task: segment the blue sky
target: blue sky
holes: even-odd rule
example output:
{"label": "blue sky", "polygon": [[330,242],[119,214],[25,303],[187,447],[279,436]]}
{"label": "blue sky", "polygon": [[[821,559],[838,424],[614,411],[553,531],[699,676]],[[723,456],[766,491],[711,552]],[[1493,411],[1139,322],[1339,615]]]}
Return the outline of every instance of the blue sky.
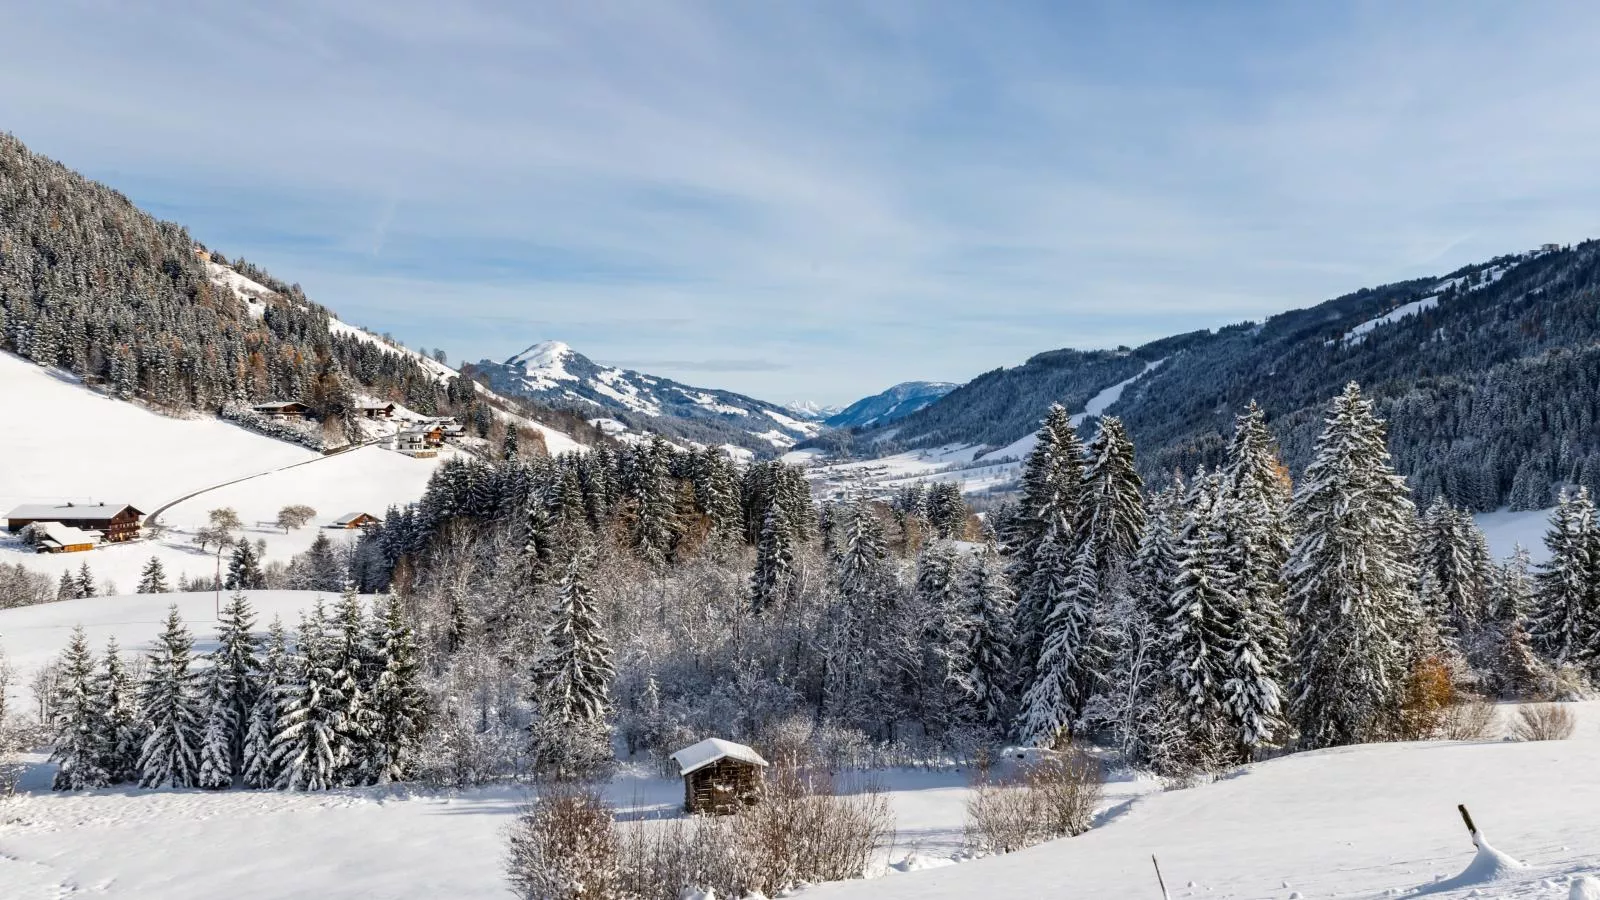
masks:
{"label": "blue sky", "polygon": [[459,359],[504,358],[539,339],[562,339],[594,358],[769,399],[844,402],[906,379],[960,380],[1055,347],[1106,347],[1267,315],[1369,285],[1453,268],[1500,253],[1597,235],[1600,67],[1593,64],[1600,10],[1582,3],[1168,4],[1032,2],[740,2],[430,3],[414,2],[136,3],[9,3],[0,66],[0,125],[42,152],[109,183],[216,249],[257,261],[350,320]]}

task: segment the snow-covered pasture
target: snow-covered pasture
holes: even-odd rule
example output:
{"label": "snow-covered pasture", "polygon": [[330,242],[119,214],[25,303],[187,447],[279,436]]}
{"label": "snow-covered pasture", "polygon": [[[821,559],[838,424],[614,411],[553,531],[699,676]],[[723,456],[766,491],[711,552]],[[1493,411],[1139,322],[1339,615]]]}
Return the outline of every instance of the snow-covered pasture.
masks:
{"label": "snow-covered pasture", "polygon": [[[1428,894],[1436,897],[1561,898],[1571,877],[1600,871],[1600,832],[1593,820],[1600,803],[1600,704],[1577,704],[1579,728],[1572,740],[1546,743],[1450,742],[1372,745],[1293,755],[1253,765],[1209,785],[1164,793],[1148,780],[1109,783],[1095,830],[1003,857],[947,865],[961,854],[969,778],[965,772],[892,770],[868,774],[887,790],[898,834],[873,869],[885,878],[817,886],[803,896],[927,900],[1012,897],[1158,898],[1149,854],[1158,854],[1173,898],[1371,898],[1404,896],[1469,869],[1475,854],[1454,808],[1464,802],[1496,847],[1529,867],[1497,870],[1495,883],[1462,883]],[[36,755],[30,759],[18,796],[0,803],[0,897],[28,900],[78,893],[120,898],[263,900],[276,897],[371,898],[502,898],[505,828],[530,795],[524,785],[443,791],[404,787],[339,790],[325,793],[157,791],[123,788],[68,794],[48,790],[52,768]],[[73,625],[82,623],[97,646],[114,634],[130,652],[150,646],[168,602],[176,602],[204,651],[216,631],[210,594],[89,599],[0,611],[0,642],[24,680],[63,648]],[[630,764],[605,789],[626,829],[678,815],[682,785]],[[317,595],[307,592],[252,592],[262,622],[277,614],[290,621]]]}
{"label": "snow-covered pasture", "polygon": [[[330,457],[211,418],[176,419],[97,394],[64,374],[0,353],[0,414],[29,426],[14,430],[0,448],[0,515],[20,503],[95,500],[130,503],[147,513],[191,492],[243,478],[249,478],[173,506],[160,517],[170,530],[164,538],[103,547],[86,553],[37,555],[11,536],[0,531],[0,563],[20,563],[53,577],[86,561],[98,579],[109,579],[125,592],[136,586],[139,571],[151,556],[160,557],[172,582],[181,574],[202,575],[214,571],[216,559],[189,542],[211,509],[231,505],[245,522],[245,538],[266,540],[268,560],[284,560],[309,546],[319,527],[346,513],[364,511],[381,516],[387,506],[419,500],[429,477],[443,457],[419,460],[373,445]],[[311,526],[286,535],[269,525],[283,506],[303,503],[319,511]],[[334,537],[348,540],[352,532],[334,531]]]}

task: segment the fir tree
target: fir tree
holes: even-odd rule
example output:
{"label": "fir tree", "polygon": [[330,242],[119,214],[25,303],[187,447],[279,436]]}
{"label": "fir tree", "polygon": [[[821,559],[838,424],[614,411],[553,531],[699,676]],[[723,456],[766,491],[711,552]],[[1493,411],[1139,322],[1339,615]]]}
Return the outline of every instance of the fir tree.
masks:
{"label": "fir tree", "polygon": [[1024,741],[1037,746],[1049,746],[1070,735],[1095,683],[1097,657],[1096,611],[1100,592],[1094,548],[1086,543],[1079,548],[1074,559],[1068,556],[1068,544],[1052,529],[1038,548],[1031,590],[1036,593],[1035,602],[1039,608],[1051,610],[1043,626],[1044,640],[1031,684],[1024,696],[1018,729]]}
{"label": "fir tree", "polygon": [[1528,623],[1528,630],[1535,649],[1556,665],[1591,663],[1596,660],[1600,633],[1600,526],[1586,488],[1574,493],[1563,492],[1544,539],[1550,558],[1538,574],[1535,609]]}
{"label": "fir tree", "polygon": [[332,655],[333,689],[339,700],[334,725],[336,740],[334,746],[338,780],[345,785],[367,784],[377,777],[371,766],[371,738],[376,726],[374,713],[369,704],[369,693],[375,674],[374,655],[367,642],[368,633],[360,601],[352,585],[346,588],[334,610],[334,619],[338,629]]}
{"label": "fir tree", "polygon": [[794,583],[794,539],[783,508],[777,503],[768,506],[757,546],[755,568],[752,574],[750,591],[752,611],[759,614],[770,608],[782,606],[790,596]]}
{"label": "fir tree", "polygon": [[75,598],[89,598],[97,595],[97,588],[94,577],[87,562],[83,561],[80,565],[76,580]]}
{"label": "fir tree", "polygon": [[247,540],[242,539],[237,542],[230,560],[229,568],[224,583],[224,587],[231,590],[256,590],[264,587],[264,576],[260,567],[260,559],[256,548]]}
{"label": "fir tree", "polygon": [[1195,480],[1180,542],[1170,611],[1166,617],[1165,654],[1169,665],[1168,676],[1175,689],[1179,712],[1194,732],[1206,732],[1222,715],[1225,685],[1230,677],[1229,655],[1241,625],[1242,604],[1233,590],[1235,580],[1229,570],[1219,513],[1222,503],[1220,477],[1214,475]]}
{"label": "fir tree", "polygon": [[257,700],[259,660],[253,632],[255,621],[248,599],[242,592],[236,591],[220,614],[218,648],[211,656],[211,674],[207,696],[208,709],[206,731],[202,751],[201,787],[223,788],[231,785],[234,775],[243,771],[244,746],[251,712]]}
{"label": "fir tree", "polygon": [[413,774],[427,720],[426,696],[421,686],[414,633],[405,616],[403,605],[399,598],[391,596],[381,603],[371,619],[372,634],[368,644],[372,648],[375,673],[368,702],[372,715],[372,729],[369,738],[369,769],[372,779],[379,784],[405,780]]}
{"label": "fir tree", "polygon": [[158,557],[152,556],[143,569],[137,590],[138,594],[148,594],[165,593],[170,591],[163,564]]}
{"label": "fir tree", "polygon": [[968,715],[969,720],[997,729],[1008,724],[1012,712],[1014,685],[1014,634],[1012,630],[1014,611],[1014,596],[1000,563],[992,552],[985,552],[977,557],[969,571],[965,588],[965,611],[967,622],[964,632],[968,639],[965,661],[969,667],[965,674],[965,693],[971,705]]}
{"label": "fir tree", "polygon": [[1396,714],[1413,654],[1407,639],[1415,633],[1416,609],[1412,556],[1414,511],[1403,479],[1391,472],[1382,424],[1354,382],[1335,401],[1291,511],[1302,528],[1288,563],[1289,605],[1298,624],[1293,650],[1300,674],[1291,693],[1291,709],[1305,746],[1322,747],[1370,741],[1381,736],[1383,727]]}
{"label": "fir tree", "polygon": [[1286,617],[1283,606],[1284,589],[1283,572],[1293,542],[1287,514],[1289,500],[1286,474],[1273,449],[1273,440],[1260,407],[1253,400],[1237,419],[1222,480],[1222,527],[1230,571],[1246,617],[1245,631],[1268,675],[1281,680],[1287,672],[1289,657]]}
{"label": "fir tree", "polygon": [[1441,498],[1436,500],[1423,517],[1419,531],[1419,595],[1423,609],[1430,617],[1441,635],[1458,647],[1464,647],[1474,636],[1483,617],[1486,572],[1480,570],[1475,549],[1475,529],[1469,513],[1455,508]]}
{"label": "fir tree", "polygon": [[280,769],[274,764],[272,742],[279,729],[279,710],[283,700],[283,689],[290,665],[287,636],[280,620],[275,617],[268,629],[258,676],[257,689],[247,720],[240,770],[245,785],[256,789],[276,786]]}
{"label": "fir tree", "polygon": [[632,536],[634,548],[639,557],[654,568],[664,567],[672,551],[677,535],[678,525],[672,487],[668,471],[673,450],[660,435],[654,435],[650,444],[637,451],[635,481],[631,495],[634,517]]}
{"label": "fir tree", "polygon": [[545,649],[532,671],[532,699],[537,715],[532,727],[534,763],[539,771],[554,778],[580,777],[605,767],[610,758],[608,718],[611,712],[610,685],[615,676],[611,647],[601,628],[589,581],[593,562],[593,551],[587,545],[576,551],[556,587],[557,596],[545,634]]}
{"label": "fir tree", "polygon": [[1055,545],[1047,556],[1058,561],[1063,554],[1069,562],[1076,550],[1076,527],[1079,520],[1084,470],[1084,449],[1064,408],[1057,404],[1051,407],[1035,437],[1035,444],[1024,464],[1020,478],[1022,496],[1017,515],[1010,520],[1003,537],[1012,559],[1011,578],[1019,593],[1017,630],[1023,669],[1030,671],[1042,645],[1044,620],[1050,615],[1048,583],[1061,579],[1065,564],[1057,571],[1037,572],[1041,547],[1048,537]]}
{"label": "fir tree", "polygon": [[199,753],[205,724],[201,701],[194,688],[190,667],[193,641],[174,604],[170,609],[156,649],[149,654],[146,673],[141,688],[141,703],[148,726],[139,762],[141,785],[145,787],[190,787],[197,783],[200,765]]}
{"label": "fir tree", "polygon": [[51,705],[53,744],[50,760],[59,766],[52,783],[53,790],[75,790],[105,786],[110,779],[103,765],[107,735],[94,688],[94,661],[83,629],[80,625],[72,633],[67,650],[62,654],[60,676]]}
{"label": "fir tree", "polygon": [[99,709],[99,724],[103,731],[104,739],[101,766],[112,783],[136,782],[140,777],[139,762],[144,737],[143,716],[139,706],[138,687],[122,659],[119,647],[114,637],[108,640],[102,671],[97,681],[96,696]]}
{"label": "fir tree", "polygon": [[277,718],[277,731],[272,741],[270,767],[275,770],[277,787],[295,790],[325,790],[338,786],[338,727],[345,699],[339,694],[333,662],[336,650],[327,632],[326,613],[319,598],[309,615],[302,618],[298,636],[298,651],[287,664],[284,683],[279,692],[281,700]]}
{"label": "fir tree", "polygon": [[1142,499],[1142,482],[1136,470],[1133,445],[1120,419],[1109,416],[1101,420],[1099,430],[1088,449],[1090,462],[1085,472],[1080,508],[1079,542],[1091,546],[1099,579],[1103,583],[1132,558],[1144,526],[1145,518]]}

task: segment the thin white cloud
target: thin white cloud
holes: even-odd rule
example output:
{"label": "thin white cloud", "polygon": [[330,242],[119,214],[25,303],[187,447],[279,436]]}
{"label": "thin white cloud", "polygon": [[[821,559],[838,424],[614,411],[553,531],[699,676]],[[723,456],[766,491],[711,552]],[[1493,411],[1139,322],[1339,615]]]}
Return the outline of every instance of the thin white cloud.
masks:
{"label": "thin white cloud", "polygon": [[348,317],[464,358],[500,357],[542,337],[561,337],[593,357],[671,361],[685,378],[694,360],[768,360],[787,369],[718,370],[715,384],[763,395],[845,400],[907,378],[954,380],[1058,346],[1108,346],[1255,316],[1551,240],[1577,240],[1593,229],[1600,193],[1591,153],[1600,136],[1591,40],[1600,15],[1586,7],[1468,11],[1442,3],[1243,12],[960,3],[828,4],[613,3],[567,4],[368,2],[221,6],[58,2],[10,9],[0,79],[6,126],[31,145],[182,218],[210,245],[262,262]]}

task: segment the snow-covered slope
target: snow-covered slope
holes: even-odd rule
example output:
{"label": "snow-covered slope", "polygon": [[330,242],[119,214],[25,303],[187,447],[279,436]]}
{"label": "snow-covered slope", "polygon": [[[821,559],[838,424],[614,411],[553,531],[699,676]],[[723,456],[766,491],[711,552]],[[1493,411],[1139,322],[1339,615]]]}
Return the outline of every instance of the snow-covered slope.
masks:
{"label": "snow-covered slope", "polygon": [[[282,559],[309,546],[317,531],[313,526],[285,535],[267,525],[286,504],[307,504],[319,511],[315,526],[354,510],[380,515],[388,505],[415,502],[440,459],[418,460],[374,446],[326,457],[303,447],[270,438],[214,418],[174,419],[154,413],[134,403],[110,399],[86,388],[68,376],[0,352],[0,415],[29,426],[16,429],[0,452],[0,516],[20,503],[89,500],[130,503],[147,513],[191,492],[249,476],[257,477],[206,493],[173,507],[160,517],[170,530],[162,539],[137,541],[74,554],[35,555],[0,530],[0,562],[19,563],[53,576],[86,562],[96,576],[131,591],[142,565],[153,555],[162,558],[172,580],[182,573],[198,576],[214,571],[215,559],[188,542],[211,508],[236,507],[251,539],[266,540],[269,559]],[[346,539],[348,532],[331,532]]]}
{"label": "snow-covered slope", "polygon": [[796,417],[809,420],[823,420],[841,411],[841,407],[833,405],[825,405],[811,400],[801,400],[785,403],[784,408],[793,413]]}
{"label": "snow-covered slope", "polygon": [[[939,447],[907,451],[874,459],[832,463],[817,451],[787,455],[785,460],[808,467],[808,476],[824,496],[882,495],[897,487],[920,481],[956,481],[965,493],[972,493],[1009,487],[1019,475],[1022,462],[1035,445],[1035,435],[1031,432],[999,449],[980,444],[952,444]],[[1146,364],[1137,374],[1103,389],[1089,399],[1082,410],[1071,414],[1072,425],[1079,428],[1092,417],[1100,417],[1121,398],[1126,389],[1162,365],[1164,358]]]}
{"label": "snow-covered slope", "polygon": [[914,381],[897,384],[882,392],[859,400],[823,420],[829,427],[862,427],[890,423],[911,414],[933,403],[959,386],[953,383]]}
{"label": "snow-covered slope", "polygon": [[617,418],[638,429],[652,430],[704,444],[732,442],[748,448],[784,449],[819,432],[821,424],[802,418],[782,407],[725,390],[694,387],[630,370],[597,364],[561,341],[541,341],[502,362],[484,360],[474,367],[501,394],[527,397],[549,405],[575,409],[589,416]]}
{"label": "snow-covered slope", "polygon": [[[329,313],[329,332],[362,341],[410,358],[438,382],[443,383],[461,374],[457,370],[418,351],[390,341],[365,329],[345,322]],[[278,295],[269,288],[241,274],[232,267],[207,260],[205,264],[213,284],[230,289],[246,302],[252,314],[258,317],[264,315],[266,307]],[[582,445],[566,434],[548,426],[497,407],[494,414],[500,419],[541,433],[550,452],[555,454],[582,449]],[[478,390],[504,407],[504,399],[479,384]]]}

